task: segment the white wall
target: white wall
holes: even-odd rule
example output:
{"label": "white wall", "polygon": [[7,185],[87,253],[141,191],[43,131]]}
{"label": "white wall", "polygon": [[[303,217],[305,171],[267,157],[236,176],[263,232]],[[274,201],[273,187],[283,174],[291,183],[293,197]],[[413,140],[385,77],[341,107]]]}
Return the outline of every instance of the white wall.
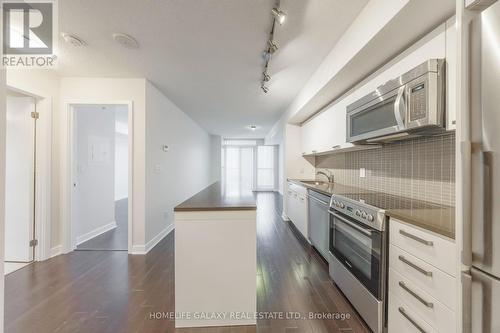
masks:
{"label": "white wall", "polygon": [[[151,84],[147,81],[146,86],[146,191],[146,242],[155,242],[155,237],[173,227],[173,210],[175,206],[207,186],[211,183],[211,156],[211,138],[209,134],[183,112],[164,95]],[[162,149],[162,145],[168,145],[169,149],[166,153]]]}
{"label": "white wall", "polygon": [[74,106],[75,132],[75,166],[76,172],[75,179],[77,186],[74,192],[74,218],[73,225],[77,245],[95,236],[108,225],[115,224],[114,198],[115,142],[115,113],[113,107],[103,109],[100,105]]}
{"label": "white wall", "polygon": [[[145,95],[146,79],[85,78],[62,78],[60,93],[61,98],[60,131],[60,155],[62,178],[62,185],[70,181],[67,151],[68,151],[68,137],[69,133],[67,103],[106,103],[122,104],[118,102],[131,102],[133,109],[133,188],[134,193],[133,202],[132,246],[145,247],[145,217],[146,213],[145,202],[146,184],[145,180],[146,164],[146,110]],[[62,191],[61,202],[64,207],[69,196],[65,191],[65,187],[61,185]],[[62,209],[62,220],[69,221],[69,212]],[[62,233],[66,233],[64,227],[66,223],[62,223]],[[67,251],[68,244],[64,244]]]}
{"label": "white wall", "polygon": [[128,165],[129,161],[128,142],[128,111],[126,107],[122,106],[115,106],[115,175],[114,173],[115,181],[115,199],[116,201],[124,199],[128,197]]}
{"label": "white wall", "polygon": [[210,136],[211,144],[211,150],[210,154],[211,158],[210,174],[211,182],[221,181],[221,170],[222,140],[222,136],[212,135]]}

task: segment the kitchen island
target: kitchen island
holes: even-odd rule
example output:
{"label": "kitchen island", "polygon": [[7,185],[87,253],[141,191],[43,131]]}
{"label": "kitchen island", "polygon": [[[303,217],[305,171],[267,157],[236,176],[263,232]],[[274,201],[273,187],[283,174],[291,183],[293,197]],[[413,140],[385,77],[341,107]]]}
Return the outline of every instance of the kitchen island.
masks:
{"label": "kitchen island", "polygon": [[175,220],[175,328],[189,327],[255,325],[256,301],[256,204],[254,195],[250,192],[246,194],[228,193],[218,181],[174,208]]}

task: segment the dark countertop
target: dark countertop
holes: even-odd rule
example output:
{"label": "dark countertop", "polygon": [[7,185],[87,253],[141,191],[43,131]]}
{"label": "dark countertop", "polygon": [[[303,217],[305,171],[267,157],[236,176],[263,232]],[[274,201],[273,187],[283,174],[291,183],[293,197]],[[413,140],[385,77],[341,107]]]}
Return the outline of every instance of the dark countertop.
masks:
{"label": "dark countertop", "polygon": [[335,183],[336,184],[329,183],[318,185],[308,184],[296,179],[287,179],[289,181],[326,195],[330,196],[334,194],[357,200],[361,200],[371,205],[385,210],[387,215],[389,216],[453,239],[455,238],[455,207],[437,204],[417,199],[407,198],[360,188],[352,187]]}
{"label": "dark countertop", "polygon": [[228,195],[220,182],[215,182],[174,208],[174,212],[189,211],[224,211],[247,210],[257,210],[256,201],[254,195],[250,193],[246,195]]}

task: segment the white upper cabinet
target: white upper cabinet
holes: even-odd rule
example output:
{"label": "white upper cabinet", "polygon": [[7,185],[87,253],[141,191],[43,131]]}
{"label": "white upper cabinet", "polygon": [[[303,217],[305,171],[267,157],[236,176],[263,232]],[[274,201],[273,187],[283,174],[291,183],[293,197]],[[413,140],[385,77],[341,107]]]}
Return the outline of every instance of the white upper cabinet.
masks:
{"label": "white upper cabinet", "polygon": [[343,151],[356,148],[351,144],[346,142],[346,107],[357,100],[370,93],[378,87],[390,80],[403,74],[426,61],[433,58],[445,58],[447,63],[446,70],[446,129],[455,130],[456,110],[456,79],[457,51],[455,18],[451,18],[396,57],[381,69],[369,77],[348,95],[343,97],[302,125],[302,148],[303,154],[316,154],[333,151],[338,148]]}

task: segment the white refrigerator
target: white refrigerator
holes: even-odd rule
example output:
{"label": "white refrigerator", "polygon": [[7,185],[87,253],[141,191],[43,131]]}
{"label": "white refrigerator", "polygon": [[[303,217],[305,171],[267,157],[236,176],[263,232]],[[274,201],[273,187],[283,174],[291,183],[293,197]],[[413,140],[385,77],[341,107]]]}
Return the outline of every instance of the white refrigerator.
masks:
{"label": "white refrigerator", "polygon": [[472,204],[464,230],[464,257],[463,264],[471,268],[462,274],[463,290],[464,332],[485,333],[500,332],[500,2],[497,2],[485,9],[472,20],[470,28],[470,117],[471,160],[470,199]]}

